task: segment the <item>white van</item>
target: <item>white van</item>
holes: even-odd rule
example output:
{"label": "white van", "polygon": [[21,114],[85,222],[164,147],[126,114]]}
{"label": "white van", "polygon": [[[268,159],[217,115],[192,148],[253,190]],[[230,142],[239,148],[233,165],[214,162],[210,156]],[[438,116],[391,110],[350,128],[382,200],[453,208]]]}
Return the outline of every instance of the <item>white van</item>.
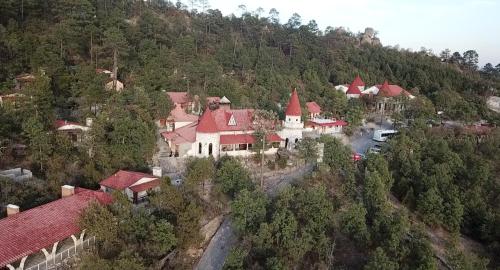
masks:
{"label": "white van", "polygon": [[376,130],[374,131],[373,140],[381,142],[383,142],[387,141],[387,139],[393,136],[399,132],[395,130]]}

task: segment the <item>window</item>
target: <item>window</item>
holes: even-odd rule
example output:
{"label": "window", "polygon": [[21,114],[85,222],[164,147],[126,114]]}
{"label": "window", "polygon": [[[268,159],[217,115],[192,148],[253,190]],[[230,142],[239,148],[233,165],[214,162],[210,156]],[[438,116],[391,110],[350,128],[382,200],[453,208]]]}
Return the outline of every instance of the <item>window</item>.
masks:
{"label": "window", "polygon": [[212,150],[213,147],[211,142],[209,145],[208,154],[211,155],[212,155],[213,149]]}
{"label": "window", "polygon": [[252,149],[253,147],[253,145],[252,144],[248,144],[248,149]]}
{"label": "window", "polygon": [[202,154],[202,144],[200,141],[198,148],[198,153],[201,154]]}
{"label": "window", "polygon": [[235,126],[237,125],[236,121],[233,114],[232,116],[231,114],[231,116],[228,123],[229,126]]}
{"label": "window", "polygon": [[279,148],[280,146],[280,142],[272,142],[272,144],[271,144],[273,148]]}
{"label": "window", "polygon": [[221,151],[225,152],[229,151],[233,151],[233,145],[229,144],[225,144],[221,145]]}
{"label": "window", "polygon": [[238,149],[239,150],[247,150],[247,144],[239,144]]}

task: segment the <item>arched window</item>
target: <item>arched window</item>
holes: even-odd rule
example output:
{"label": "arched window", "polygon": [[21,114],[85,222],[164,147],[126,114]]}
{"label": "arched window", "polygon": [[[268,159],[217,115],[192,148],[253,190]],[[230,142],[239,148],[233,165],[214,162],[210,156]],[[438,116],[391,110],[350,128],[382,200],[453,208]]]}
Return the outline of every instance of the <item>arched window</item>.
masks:
{"label": "arched window", "polygon": [[287,148],[288,147],[289,139],[290,138],[286,138],[285,143],[285,148]]}
{"label": "arched window", "polygon": [[200,154],[202,154],[202,143],[201,142],[199,143],[198,152]]}
{"label": "arched window", "polygon": [[299,140],[297,137],[295,140],[295,142],[296,144]]}
{"label": "arched window", "polygon": [[209,150],[208,148],[209,153],[207,154],[212,155],[212,151],[213,153],[212,148],[212,143],[209,144]]}

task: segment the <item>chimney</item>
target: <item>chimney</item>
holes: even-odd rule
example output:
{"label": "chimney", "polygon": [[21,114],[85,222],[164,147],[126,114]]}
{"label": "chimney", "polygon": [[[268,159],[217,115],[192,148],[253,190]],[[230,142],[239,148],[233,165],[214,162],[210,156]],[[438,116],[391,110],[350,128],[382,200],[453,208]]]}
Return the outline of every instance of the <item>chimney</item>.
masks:
{"label": "chimney", "polygon": [[61,188],[61,194],[62,198],[68,197],[73,195],[75,194],[75,190],[74,186],[68,185],[63,185]]}
{"label": "chimney", "polygon": [[9,204],[6,206],[7,210],[7,216],[10,216],[16,214],[20,212],[20,210],[19,206],[13,204]]}
{"label": "chimney", "polygon": [[153,176],[161,178],[162,176],[162,168],[160,167],[154,167],[152,168]]}
{"label": "chimney", "polygon": [[86,125],[87,127],[91,127],[93,123],[93,118],[89,117],[87,118],[86,119]]}

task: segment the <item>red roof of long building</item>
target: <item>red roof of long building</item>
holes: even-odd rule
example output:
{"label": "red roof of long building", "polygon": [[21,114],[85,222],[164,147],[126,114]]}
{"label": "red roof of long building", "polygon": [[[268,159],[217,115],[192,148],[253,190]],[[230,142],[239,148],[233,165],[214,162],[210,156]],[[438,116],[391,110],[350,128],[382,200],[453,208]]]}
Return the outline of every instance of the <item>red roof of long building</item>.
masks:
{"label": "red roof of long building", "polygon": [[63,240],[81,231],[78,225],[78,222],[81,212],[94,200],[103,204],[107,204],[111,203],[112,199],[110,195],[103,192],[77,188],[74,195],[62,198],[54,201],[7,217],[0,220],[0,268],[5,266],[51,245],[56,242]]}
{"label": "red roof of long building", "polygon": [[121,170],[107,178],[101,181],[100,184],[101,185],[114,189],[119,190],[123,190],[126,188],[131,186],[138,181],[143,178],[158,178],[154,176],[149,174],[147,174],[138,172],[134,172]]}
{"label": "red roof of long building", "polygon": [[298,90],[294,89],[290,98],[287,108],[285,112],[285,115],[294,116],[300,116],[302,115],[301,110],[300,103],[297,91]]}

